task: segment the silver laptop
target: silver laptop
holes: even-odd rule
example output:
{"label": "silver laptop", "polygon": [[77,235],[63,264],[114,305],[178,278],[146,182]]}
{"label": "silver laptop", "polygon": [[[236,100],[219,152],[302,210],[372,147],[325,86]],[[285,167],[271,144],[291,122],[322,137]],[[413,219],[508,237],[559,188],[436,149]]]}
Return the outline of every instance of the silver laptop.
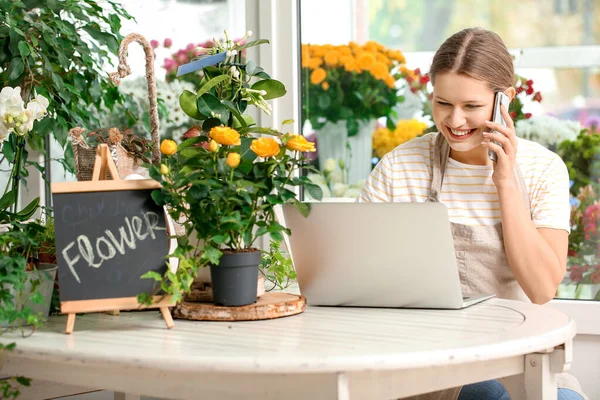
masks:
{"label": "silver laptop", "polygon": [[310,305],[337,306],[460,309],[495,296],[490,294],[462,293],[447,209],[442,203],[315,203],[308,203],[312,209],[308,217],[302,216],[294,206],[287,204],[283,206],[283,224],[290,229],[289,244],[300,290]]}

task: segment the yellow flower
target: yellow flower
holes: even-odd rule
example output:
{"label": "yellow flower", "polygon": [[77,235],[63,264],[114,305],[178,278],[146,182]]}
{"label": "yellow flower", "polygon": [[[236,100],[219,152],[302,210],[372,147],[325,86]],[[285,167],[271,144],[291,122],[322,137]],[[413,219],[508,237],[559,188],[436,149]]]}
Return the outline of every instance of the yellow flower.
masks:
{"label": "yellow flower", "polygon": [[239,153],[229,153],[226,160],[226,163],[229,167],[234,168],[235,168],[239,165],[241,157]]}
{"label": "yellow flower", "polygon": [[161,164],[160,167],[160,174],[163,175],[167,175],[170,171],[169,167],[167,165],[163,164]]}
{"label": "yellow flower", "polygon": [[254,140],[249,148],[256,154],[261,157],[265,158],[277,155],[279,153],[280,149],[278,142],[273,138],[266,137],[262,137]]}
{"label": "yellow flower", "polygon": [[218,151],[218,144],[215,140],[211,140],[208,147],[208,150],[213,153]]}
{"label": "yellow flower", "polygon": [[222,145],[241,145],[240,134],[236,130],[229,127],[222,127],[218,126],[214,127],[210,130],[210,137],[218,143]]}
{"label": "yellow flower", "polygon": [[400,120],[393,132],[384,127],[376,129],[373,135],[373,147],[378,157],[382,157],[387,153],[396,147],[422,134],[423,134],[428,125],[415,119],[409,120]]}
{"label": "yellow flower", "polygon": [[177,151],[177,147],[178,147],[175,141],[168,139],[166,139],[162,141],[160,146],[160,150],[164,155],[169,156],[174,155]]}
{"label": "yellow flower", "polygon": [[328,90],[330,86],[328,82],[322,82],[321,86],[323,90],[327,91]]}
{"label": "yellow flower", "polygon": [[358,64],[361,69],[370,69],[373,65],[375,61],[373,55],[367,52],[365,52],[360,55],[357,60]]}
{"label": "yellow flower", "polygon": [[323,59],[319,58],[312,58],[307,62],[307,66],[309,69],[313,69],[313,70],[320,67],[323,63]]}
{"label": "yellow flower", "polygon": [[337,65],[340,59],[341,54],[338,51],[335,50],[328,52],[324,57],[325,64],[329,66],[333,66]]}
{"label": "yellow flower", "polygon": [[327,72],[322,68],[317,68],[311,73],[310,78],[311,83],[317,85],[324,81],[327,76]]}
{"label": "yellow flower", "polygon": [[289,149],[302,152],[315,152],[316,150],[313,142],[307,141],[305,137],[301,135],[295,134],[296,135],[291,135],[291,139],[289,139],[286,145]]}

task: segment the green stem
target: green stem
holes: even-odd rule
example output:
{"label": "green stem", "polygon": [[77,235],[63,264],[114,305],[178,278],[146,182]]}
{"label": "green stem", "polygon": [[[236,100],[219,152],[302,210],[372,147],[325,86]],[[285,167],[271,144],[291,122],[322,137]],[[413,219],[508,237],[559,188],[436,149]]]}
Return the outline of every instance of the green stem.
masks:
{"label": "green stem", "polygon": [[12,180],[12,188],[14,195],[13,213],[17,213],[18,209],[19,192],[20,186],[20,182],[21,176],[20,176],[22,160],[22,156],[25,144],[25,138],[20,136],[17,139],[17,146],[15,159],[15,163],[13,167]]}

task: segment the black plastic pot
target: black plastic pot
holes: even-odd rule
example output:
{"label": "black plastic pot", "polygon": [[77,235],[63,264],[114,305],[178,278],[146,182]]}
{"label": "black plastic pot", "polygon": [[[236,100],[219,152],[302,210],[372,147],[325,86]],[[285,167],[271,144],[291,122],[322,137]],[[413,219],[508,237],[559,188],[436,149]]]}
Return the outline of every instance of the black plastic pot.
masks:
{"label": "black plastic pot", "polygon": [[245,252],[226,254],[222,255],[219,265],[211,265],[210,268],[213,293],[214,302],[216,305],[229,306],[242,306],[256,303],[257,296],[258,267],[261,261],[261,250],[251,252]]}

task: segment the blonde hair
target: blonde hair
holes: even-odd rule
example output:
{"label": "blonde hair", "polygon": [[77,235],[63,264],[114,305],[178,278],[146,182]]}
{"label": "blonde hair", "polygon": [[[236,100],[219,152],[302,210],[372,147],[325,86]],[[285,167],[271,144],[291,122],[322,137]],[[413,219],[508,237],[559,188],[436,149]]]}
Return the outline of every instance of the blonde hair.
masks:
{"label": "blonde hair", "polygon": [[452,73],[466,75],[487,82],[489,87],[494,91],[503,91],[514,85],[515,81],[513,60],[501,38],[496,33],[480,28],[467,28],[452,35],[442,44],[435,54],[429,73],[433,85],[435,85],[435,78],[438,73]]}

